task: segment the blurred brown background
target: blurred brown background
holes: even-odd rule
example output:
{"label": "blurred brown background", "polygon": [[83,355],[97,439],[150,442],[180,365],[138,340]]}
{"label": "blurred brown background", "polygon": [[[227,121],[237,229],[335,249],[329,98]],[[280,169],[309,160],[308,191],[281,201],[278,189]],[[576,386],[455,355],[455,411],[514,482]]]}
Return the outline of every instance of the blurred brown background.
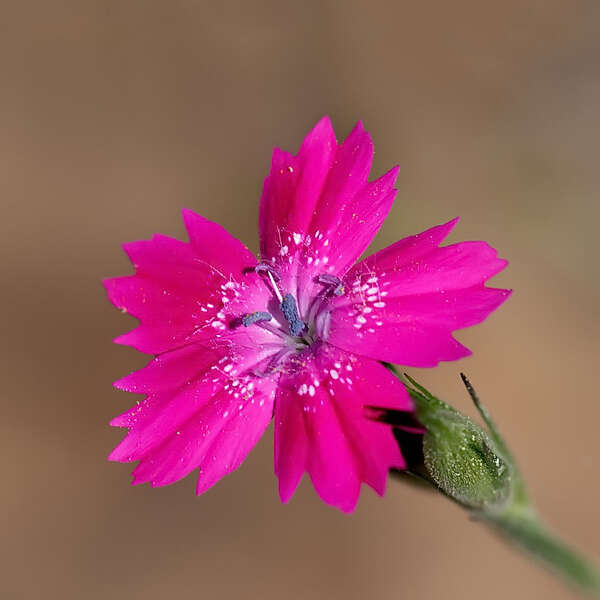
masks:
{"label": "blurred brown background", "polygon": [[600,414],[597,392],[600,285],[598,275],[600,44],[600,6],[597,1],[413,2],[257,2],[40,0],[2,3],[0,27],[0,187],[2,214],[0,277],[3,321],[1,452],[2,461],[0,597],[10,599],[308,598],[381,599],[576,597],[444,500],[392,481],[383,501],[365,489],[356,513],[349,518],[322,504],[306,480],[289,506],[279,505],[273,471],[270,431],[242,468],[202,497],[194,497],[194,477],[168,488],[128,487],[130,466],[107,463],[106,455],[123,434],[106,423],[132,403],[133,396],[111,389],[112,381],[146,362],[136,351],[110,344],[113,337],[135,325],[107,303],[99,279],[130,272],[119,243],[159,232],[183,237],[180,209],[186,206],[218,221],[256,250],[257,201],[274,144],[295,151],[305,133],[326,112],[342,138],[360,118],[375,137],[377,174],[400,162],[399,199],[376,243],[377,247],[460,214],[463,220],[452,239],[487,239],[512,263],[495,283],[515,288],[514,298],[485,324],[458,335],[476,354],[463,362],[411,373],[458,407],[473,413],[456,373],[468,372],[514,447],[543,515],[568,539],[593,556],[600,556],[597,428]]}

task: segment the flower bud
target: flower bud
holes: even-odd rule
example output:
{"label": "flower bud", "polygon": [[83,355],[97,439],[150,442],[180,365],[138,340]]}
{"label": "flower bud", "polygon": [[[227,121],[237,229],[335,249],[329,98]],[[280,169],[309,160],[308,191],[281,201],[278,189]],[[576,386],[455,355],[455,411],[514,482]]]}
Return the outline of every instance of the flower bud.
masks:
{"label": "flower bud", "polygon": [[408,462],[407,469],[409,473],[428,480],[436,485],[445,494],[461,504],[473,509],[500,508],[510,501],[518,501],[522,492],[518,474],[510,455],[489,416],[480,403],[468,381],[463,377],[465,384],[484,420],[490,429],[490,434],[476,423],[430,393],[409,376],[405,375],[405,385],[415,403],[417,417],[422,426],[422,437],[412,434],[419,431],[406,426],[404,414],[397,411],[380,410],[375,417],[392,425],[398,442]]}
{"label": "flower bud", "polygon": [[489,437],[482,429],[468,418],[450,408],[439,412],[434,416],[424,417],[419,413],[428,430],[423,439],[423,448],[424,462],[428,472],[437,485],[447,494],[459,502],[475,508],[503,503],[510,493],[510,467],[495,450]]}
{"label": "flower bud", "polygon": [[467,417],[432,395],[407,376],[411,386],[407,386],[417,406],[417,415],[427,430],[423,438],[423,454],[425,467],[430,476],[443,492],[457,501],[472,508],[479,508],[503,505],[511,495],[512,465],[509,458],[503,456],[500,450],[484,429]]}

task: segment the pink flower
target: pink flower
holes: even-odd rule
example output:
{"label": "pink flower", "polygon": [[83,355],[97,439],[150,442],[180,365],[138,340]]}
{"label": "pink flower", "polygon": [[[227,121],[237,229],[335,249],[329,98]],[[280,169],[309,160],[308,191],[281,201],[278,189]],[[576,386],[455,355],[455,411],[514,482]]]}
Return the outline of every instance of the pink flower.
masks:
{"label": "pink flower", "polygon": [[354,265],[378,231],[394,200],[397,168],[368,183],[373,153],[372,141],[360,122],[342,144],[337,143],[330,120],[325,116],[307,136],[296,156],[275,149],[260,203],[261,259],[259,263],[245,246],[219,226],[190,211],[182,212],[190,244],[161,235],[124,245],[137,274],[104,281],[112,303],[140,320],[140,326],[115,340],[155,356],[146,367],[115,382],[117,388],[146,395],[142,401],[110,423],[130,430],[110,456],[111,461],[140,461],[133,473],[133,484],[169,485],[197,469],[199,495],[240,465],[274,417],[274,461],[282,502],[288,502],[306,470],[322,500],[348,512],[354,510],[363,481],[383,496],[389,468],[404,468],[405,462],[389,427],[365,417],[363,407],[371,404],[408,412],[414,408],[404,387],[379,361],[426,368],[466,356],[471,352],[452,337],[452,331],[481,322],[507,298],[509,291],[484,287],[484,282],[507,265],[486,242],[466,242],[438,248],[458,219],[400,241]]}

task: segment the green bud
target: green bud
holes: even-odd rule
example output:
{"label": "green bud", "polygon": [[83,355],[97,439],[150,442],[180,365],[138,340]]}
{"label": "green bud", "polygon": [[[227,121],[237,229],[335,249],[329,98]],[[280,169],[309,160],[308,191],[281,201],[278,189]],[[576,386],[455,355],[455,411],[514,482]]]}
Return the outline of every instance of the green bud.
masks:
{"label": "green bud", "polygon": [[513,473],[511,461],[505,457],[487,432],[474,422],[431,394],[407,375],[407,388],[415,402],[419,419],[427,430],[423,438],[423,460],[429,476],[443,492],[458,502],[471,508],[481,509],[485,507],[500,506],[508,500],[512,491]]}

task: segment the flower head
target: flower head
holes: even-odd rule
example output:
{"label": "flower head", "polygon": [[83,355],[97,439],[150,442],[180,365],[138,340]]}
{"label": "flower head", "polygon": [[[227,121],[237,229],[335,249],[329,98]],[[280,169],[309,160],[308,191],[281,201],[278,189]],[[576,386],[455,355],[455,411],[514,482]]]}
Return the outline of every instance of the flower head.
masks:
{"label": "flower head", "polygon": [[389,469],[406,466],[390,427],[366,417],[363,407],[371,405],[412,412],[413,404],[403,385],[379,361],[424,367],[466,356],[471,352],[452,337],[452,331],[479,323],[508,297],[509,291],[484,287],[485,281],[507,265],[486,242],[467,242],[439,248],[457,220],[403,240],[355,264],[381,226],[394,200],[398,167],[369,183],[373,145],[360,122],[344,142],[338,145],[330,120],[325,116],[307,136],[296,156],[275,149],[261,199],[259,220],[261,255],[259,262],[245,246],[219,226],[186,209],[182,214],[190,240],[189,244],[161,235],[124,246],[137,272],[133,275],[104,281],[112,303],[140,320],[140,326],[115,341],[156,356],[146,367],[114,383],[117,388],[146,395],[142,401],[110,423],[130,430],[110,456],[111,461],[140,461],[133,473],[133,483],[170,484],[198,469],[198,495],[239,466],[274,417],[275,465],[281,499],[286,503],[307,471],[321,499],[347,512],[355,509],[362,481],[383,495]]}

